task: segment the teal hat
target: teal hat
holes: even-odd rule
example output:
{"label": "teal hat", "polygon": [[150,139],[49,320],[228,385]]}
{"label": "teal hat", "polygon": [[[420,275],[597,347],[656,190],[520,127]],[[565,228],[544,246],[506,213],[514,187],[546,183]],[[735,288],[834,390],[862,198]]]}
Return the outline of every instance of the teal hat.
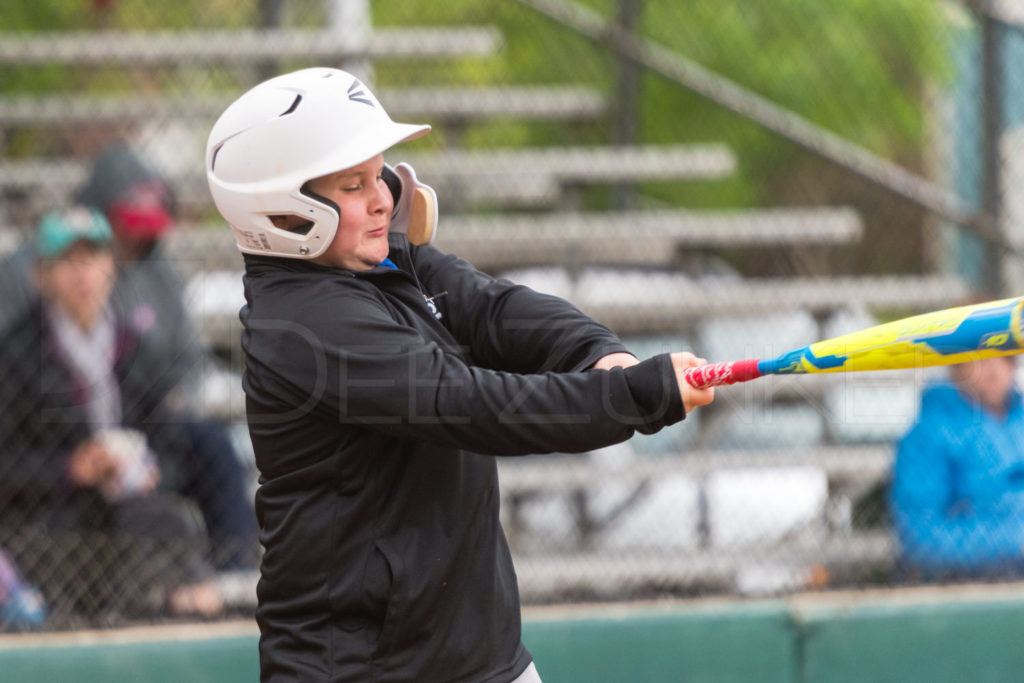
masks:
{"label": "teal hat", "polygon": [[63,210],[50,212],[43,216],[38,225],[36,247],[39,258],[52,258],[59,257],[75,243],[83,240],[98,245],[107,246],[112,242],[113,236],[110,225],[102,213],[92,208],[80,206],[76,206]]}

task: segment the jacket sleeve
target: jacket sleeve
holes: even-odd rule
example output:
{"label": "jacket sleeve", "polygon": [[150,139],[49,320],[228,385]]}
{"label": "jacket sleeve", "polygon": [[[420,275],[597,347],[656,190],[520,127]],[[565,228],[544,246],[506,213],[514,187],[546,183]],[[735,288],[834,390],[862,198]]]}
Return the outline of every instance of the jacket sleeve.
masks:
{"label": "jacket sleeve", "polygon": [[[307,310],[299,308],[285,327],[278,320],[263,334],[251,334],[247,342],[252,370],[247,373],[247,394],[285,401],[285,413],[268,401],[265,414],[250,412],[250,420],[285,422],[313,412],[320,419],[363,426],[392,436],[487,454],[518,455],[535,453],[584,451],[624,441],[636,431],[652,433],[685,417],[669,355],[658,356],[625,370],[522,374],[477,367],[466,362],[458,349],[447,349],[394,319],[383,303],[367,293],[348,294],[333,302],[311,294]],[[325,320],[325,310],[345,310],[345,316]],[[255,330],[260,323],[251,319],[248,326]]]}
{"label": "jacket sleeve", "polygon": [[45,381],[46,373],[27,373],[19,370],[25,366],[33,367],[31,361],[15,366],[16,359],[9,357],[13,346],[8,336],[5,352],[0,360],[0,376],[6,378],[0,384],[0,406],[4,407],[0,421],[0,513],[10,505],[24,507],[63,500],[73,488],[68,475],[68,462],[73,446],[88,433],[81,425],[43,400],[40,395],[40,384]]}
{"label": "jacket sleeve", "polygon": [[922,569],[936,571],[981,569],[1020,559],[1023,553],[1020,520],[988,511],[956,509],[955,500],[957,489],[957,469],[950,449],[955,447],[944,434],[944,427],[932,421],[921,421],[900,442],[895,460],[891,495],[894,523],[907,558]]}
{"label": "jacket sleeve", "polygon": [[539,293],[527,287],[496,279],[479,271],[466,261],[433,248],[411,246],[411,252],[417,275],[428,296],[433,297],[446,325],[459,342],[472,349],[475,362],[485,367],[525,373],[549,371],[562,372],[589,368],[600,358],[610,353],[629,352],[616,335],[603,325],[590,318],[569,302],[557,297]]}

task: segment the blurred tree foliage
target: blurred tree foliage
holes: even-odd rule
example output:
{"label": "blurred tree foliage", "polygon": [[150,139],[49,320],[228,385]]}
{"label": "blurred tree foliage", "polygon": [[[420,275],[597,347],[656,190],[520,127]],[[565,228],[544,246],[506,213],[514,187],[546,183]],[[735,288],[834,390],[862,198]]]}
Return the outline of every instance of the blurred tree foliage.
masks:
{"label": "blurred tree foliage", "polygon": [[[641,35],[880,155],[917,168],[924,149],[930,106],[924,94],[929,87],[945,85],[949,77],[948,48],[952,34],[940,0],[845,0],[841,2],[791,0],[775,3],[754,3],[747,0],[633,0],[641,4]],[[616,97],[617,56],[514,0],[449,0],[443,3],[373,0],[374,18],[376,24],[493,24],[500,27],[507,43],[495,59],[462,63],[459,76],[469,83],[589,83]],[[733,179],[713,184],[700,183],[687,188],[652,186],[645,189],[653,196],[676,204],[733,206],[761,204],[779,196],[777,184],[765,184],[765,177],[785,178],[787,167],[800,166],[803,155],[796,146],[657,74],[644,75],[638,115],[640,142],[724,142],[736,150],[742,167]],[[608,142],[610,125],[563,128],[501,122],[476,125],[466,140],[476,145]],[[429,82],[431,65],[385,65],[378,73],[389,81]],[[615,17],[620,0],[576,0],[607,18]]]}
{"label": "blurred tree foliage", "polygon": [[[874,152],[914,168],[921,167],[930,106],[924,93],[949,78],[947,39],[952,35],[940,0],[790,0],[761,4],[747,0],[632,0],[640,4],[640,34]],[[382,61],[375,67],[378,86],[573,84],[591,85],[616,100],[618,57],[516,0],[370,0],[375,26],[490,25],[500,29],[505,44],[492,58]],[[723,142],[736,152],[740,165],[737,174],[718,182],[647,184],[642,189],[647,202],[710,207],[734,207],[790,203],[806,198],[804,179],[819,181],[822,174],[795,145],[658,75],[644,71],[637,114],[639,143]],[[170,4],[145,0],[34,0],[0,4],[0,24],[4,31],[47,31],[94,28],[149,29],[254,27],[259,24],[260,0],[177,0]],[[49,90],[116,91],[149,88],[214,90],[229,85],[241,72],[197,63],[192,78],[133,73],[119,68],[30,67],[4,70],[0,92],[40,92]],[[471,124],[460,141],[467,146],[491,146],[608,143],[613,125],[609,117],[597,122],[571,125],[498,119]],[[288,25],[322,26],[327,0],[284,0]],[[606,17],[615,17],[621,0],[575,0]],[[32,147],[9,141],[8,151]],[[600,206],[603,195],[595,193],[589,203]],[[834,183],[847,183],[840,173]]]}
{"label": "blurred tree foliage", "polygon": [[[837,3],[818,0],[787,0],[783,3],[751,3],[740,0],[707,0],[688,4],[684,15],[675,3],[654,1],[646,3],[645,34],[711,70],[829,130],[888,159],[919,169],[931,113],[925,90],[945,84],[950,74],[947,46],[952,34],[942,13],[942,3],[931,0],[846,0]],[[663,140],[680,122],[679,112],[690,112],[685,124],[695,136],[724,139],[741,155],[741,174],[755,186],[757,179],[785,177],[785,168],[801,164],[805,155],[794,145],[754,125],[739,121],[708,101],[680,91],[679,86],[654,77],[645,92],[649,105],[644,107],[642,129],[654,140]],[[763,185],[752,197],[761,202],[778,195],[778,185]]]}

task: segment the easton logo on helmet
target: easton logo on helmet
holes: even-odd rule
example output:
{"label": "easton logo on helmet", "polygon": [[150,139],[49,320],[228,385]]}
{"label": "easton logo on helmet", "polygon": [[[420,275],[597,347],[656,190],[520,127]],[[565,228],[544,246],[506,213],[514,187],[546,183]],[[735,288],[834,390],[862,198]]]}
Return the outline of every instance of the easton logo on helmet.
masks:
{"label": "easton logo on helmet", "polygon": [[374,107],[372,100],[366,99],[366,93],[362,85],[357,79],[352,84],[348,89],[348,97],[350,101],[360,102]]}

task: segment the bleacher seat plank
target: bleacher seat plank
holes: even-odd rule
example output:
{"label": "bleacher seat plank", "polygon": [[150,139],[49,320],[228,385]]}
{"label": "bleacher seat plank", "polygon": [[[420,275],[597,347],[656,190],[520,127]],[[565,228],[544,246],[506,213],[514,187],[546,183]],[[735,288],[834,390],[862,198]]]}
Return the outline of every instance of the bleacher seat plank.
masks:
{"label": "bleacher seat plank", "polygon": [[[88,165],[73,159],[51,160],[32,159],[0,162],[0,193],[13,192],[23,195],[30,208],[40,211],[51,205],[65,201],[67,196],[87,178]],[[559,182],[549,174],[538,172],[533,174],[491,175],[486,182],[475,183],[466,178],[438,177],[427,180],[439,193],[443,209],[448,197],[457,195],[459,199],[486,202],[495,202],[520,206],[542,206],[555,204],[561,196]],[[199,171],[170,176],[179,206],[187,213],[200,213],[213,208],[206,179],[201,170],[202,159],[195,160]]]}
{"label": "bleacher seat plank", "polygon": [[301,59],[313,62],[330,60],[369,59],[439,58],[489,55],[501,45],[501,32],[494,27],[467,27],[447,28],[377,28],[365,36],[321,29],[307,29],[148,31],[80,31],[37,33],[0,33],[0,64],[13,66],[59,64],[94,66],[113,63],[135,66],[203,64],[214,62],[244,64],[269,60]]}
{"label": "bleacher seat plank", "polygon": [[849,244],[862,236],[863,224],[857,212],[847,207],[834,208],[782,208],[733,211],[651,210],[532,213],[472,216],[460,215],[442,218],[437,240],[437,247],[456,254],[485,269],[577,263],[603,263],[665,265],[676,262],[680,247],[759,247]]}
{"label": "bleacher seat plank", "polygon": [[816,312],[827,312],[851,305],[862,305],[872,309],[911,310],[923,311],[954,305],[968,296],[969,288],[961,278],[944,275],[870,275],[865,276],[763,278],[736,280],[717,278],[694,280],[674,291],[646,291],[641,298],[611,302],[588,300],[588,292],[582,292],[575,302],[588,314],[621,334],[677,331],[684,320],[702,316],[742,314],[800,309]]}
{"label": "bleacher seat plank", "polygon": [[[602,147],[568,147],[464,150],[454,149],[432,152],[405,152],[388,156],[392,163],[407,161],[415,167],[420,178],[438,190],[443,205],[451,197],[528,203],[553,202],[559,200],[561,185],[625,181],[711,180],[723,178],[734,171],[736,163],[733,153],[725,145],[698,145]],[[86,178],[89,167],[81,161],[70,159],[20,159],[0,163],[0,192],[13,190],[28,193],[36,202],[60,201]],[[199,159],[193,170],[170,177],[182,205],[191,209],[211,208],[212,204],[204,172]]]}
{"label": "bleacher seat plank", "polygon": [[681,586],[732,585],[739,571],[758,565],[770,565],[774,562],[798,572],[800,568],[814,565],[871,567],[890,568],[895,563],[896,551],[893,537],[886,531],[865,531],[852,534],[830,536],[809,541],[785,541],[753,550],[746,546],[732,550],[708,550],[677,552],[654,549],[649,552],[611,553],[604,551],[569,551],[557,553],[522,553],[515,557],[520,590],[524,600],[539,601],[566,594],[578,594],[582,591],[604,594],[622,595],[624,591],[654,586],[664,587],[670,576]]}
{"label": "bleacher seat plank", "polygon": [[[553,119],[576,120],[598,117],[606,113],[606,98],[594,88],[567,86],[454,87],[380,88],[377,96],[395,119],[420,116],[435,120],[458,121],[480,118]],[[63,94],[33,97],[22,95],[0,100],[0,128],[20,126],[62,126],[86,123],[184,119],[213,121],[232,102],[231,95],[190,94],[186,96],[165,95],[150,97],[135,95],[110,95],[96,96]]]}
{"label": "bleacher seat plank", "polygon": [[435,86],[399,89],[382,88],[378,98],[393,117],[420,115],[437,117],[443,119],[467,119],[479,117],[527,119],[558,119],[571,120],[590,119],[607,114],[607,98],[600,91],[589,87],[570,85],[538,85],[477,88]]}
{"label": "bleacher seat plank", "polygon": [[637,459],[624,468],[603,468],[585,455],[536,456],[528,458],[504,458],[498,460],[500,490],[507,494],[534,492],[564,492],[596,486],[611,476],[619,483],[634,484],[662,478],[670,474],[683,474],[699,479],[716,470],[742,468],[774,468],[792,466],[812,466],[822,468],[830,478],[843,479],[854,478],[876,480],[886,475],[891,464],[892,448],[884,445],[826,446],[802,448],[746,450],[694,450],[671,456]]}
{"label": "bleacher seat plank", "polygon": [[647,145],[584,147],[561,146],[525,148],[452,149],[437,152],[403,151],[399,159],[397,154],[392,161],[406,161],[415,167],[419,176],[429,183],[433,177],[442,176],[478,184],[511,176],[541,173],[550,175],[564,182],[588,182],[592,183],[622,181],[720,179],[734,172],[736,168],[736,157],[725,144],[691,144],[687,145]]}

